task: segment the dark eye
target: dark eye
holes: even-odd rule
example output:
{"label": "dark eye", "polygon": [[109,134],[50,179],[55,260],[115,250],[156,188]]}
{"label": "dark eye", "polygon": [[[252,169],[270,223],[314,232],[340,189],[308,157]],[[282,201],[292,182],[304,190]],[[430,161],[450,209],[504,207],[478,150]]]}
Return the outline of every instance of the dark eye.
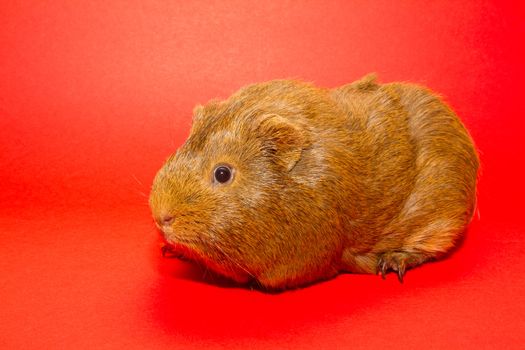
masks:
{"label": "dark eye", "polygon": [[214,173],[214,178],[217,182],[221,183],[225,183],[229,181],[231,179],[232,175],[232,171],[228,166],[224,166],[222,165],[215,168]]}

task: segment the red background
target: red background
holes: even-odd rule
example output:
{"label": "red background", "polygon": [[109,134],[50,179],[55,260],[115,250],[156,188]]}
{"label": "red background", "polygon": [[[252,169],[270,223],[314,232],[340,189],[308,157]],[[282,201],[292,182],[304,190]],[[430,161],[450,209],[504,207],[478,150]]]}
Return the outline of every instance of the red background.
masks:
{"label": "red background", "polygon": [[[163,1],[1,1],[0,13],[0,348],[153,348],[157,347],[260,348],[412,347],[443,348],[521,348],[525,342],[525,284],[523,199],[524,125],[524,11],[511,4],[494,1],[430,2],[418,1],[165,2]],[[300,290],[273,295],[206,281],[200,269],[176,260],[162,259],[146,199],[155,172],[188,135],[192,107],[214,97],[225,97],[246,83],[293,76],[331,87],[350,82],[371,71],[376,71],[382,81],[407,80],[424,84],[443,94],[472,132],[483,162],[479,185],[479,209],[461,248],[448,259],[410,271],[403,286],[390,274],[386,281],[372,275],[347,275]]]}

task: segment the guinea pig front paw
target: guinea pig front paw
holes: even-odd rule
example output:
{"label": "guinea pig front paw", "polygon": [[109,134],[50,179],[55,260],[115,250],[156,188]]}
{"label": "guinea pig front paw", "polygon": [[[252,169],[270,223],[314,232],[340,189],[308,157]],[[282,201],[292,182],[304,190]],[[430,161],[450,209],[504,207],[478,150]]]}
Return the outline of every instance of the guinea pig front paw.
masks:
{"label": "guinea pig front paw", "polygon": [[162,257],[167,258],[175,258],[183,260],[185,260],[184,256],[179,252],[177,252],[174,248],[174,247],[169,244],[165,243],[161,243],[161,248],[160,246]]}

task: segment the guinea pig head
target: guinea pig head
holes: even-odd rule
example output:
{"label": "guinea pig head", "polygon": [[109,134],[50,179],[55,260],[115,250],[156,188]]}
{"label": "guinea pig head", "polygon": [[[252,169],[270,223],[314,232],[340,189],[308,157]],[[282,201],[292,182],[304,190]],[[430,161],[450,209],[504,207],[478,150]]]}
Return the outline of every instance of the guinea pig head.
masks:
{"label": "guinea pig head", "polygon": [[150,204],[155,221],[165,237],[182,255],[205,265],[216,272],[239,282],[257,279],[259,275],[270,268],[283,252],[282,242],[286,241],[283,231],[278,229],[280,210],[286,204],[280,194],[291,182],[291,171],[301,159],[302,151],[307,143],[304,131],[289,119],[261,108],[235,108],[228,101],[211,103],[195,109],[193,123],[189,138],[167,161],[155,177],[150,196]]}

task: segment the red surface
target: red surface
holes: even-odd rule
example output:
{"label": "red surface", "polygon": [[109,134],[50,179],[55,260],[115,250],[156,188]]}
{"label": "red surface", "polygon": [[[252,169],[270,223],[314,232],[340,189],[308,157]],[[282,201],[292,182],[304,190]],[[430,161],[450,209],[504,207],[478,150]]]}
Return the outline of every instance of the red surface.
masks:
{"label": "red surface", "polygon": [[[1,349],[45,348],[247,348],[406,348],[522,348],[525,341],[525,238],[523,214],[524,180],[524,11],[509,3],[478,1],[446,2],[405,1],[303,2],[199,2],[121,1],[4,1],[0,2],[0,345]],[[406,80],[422,83],[443,94],[468,126],[480,150],[483,166],[479,187],[479,210],[462,247],[448,259],[410,271],[403,286],[392,275],[384,282],[378,276],[347,275],[300,290],[273,295],[206,282],[201,270],[185,263],[160,258],[157,238],[147,205],[147,195],[154,173],[188,134],[192,107],[216,96],[225,97],[244,84],[281,77],[299,77],[324,86],[336,86],[358,78],[374,70],[383,81]]]}

